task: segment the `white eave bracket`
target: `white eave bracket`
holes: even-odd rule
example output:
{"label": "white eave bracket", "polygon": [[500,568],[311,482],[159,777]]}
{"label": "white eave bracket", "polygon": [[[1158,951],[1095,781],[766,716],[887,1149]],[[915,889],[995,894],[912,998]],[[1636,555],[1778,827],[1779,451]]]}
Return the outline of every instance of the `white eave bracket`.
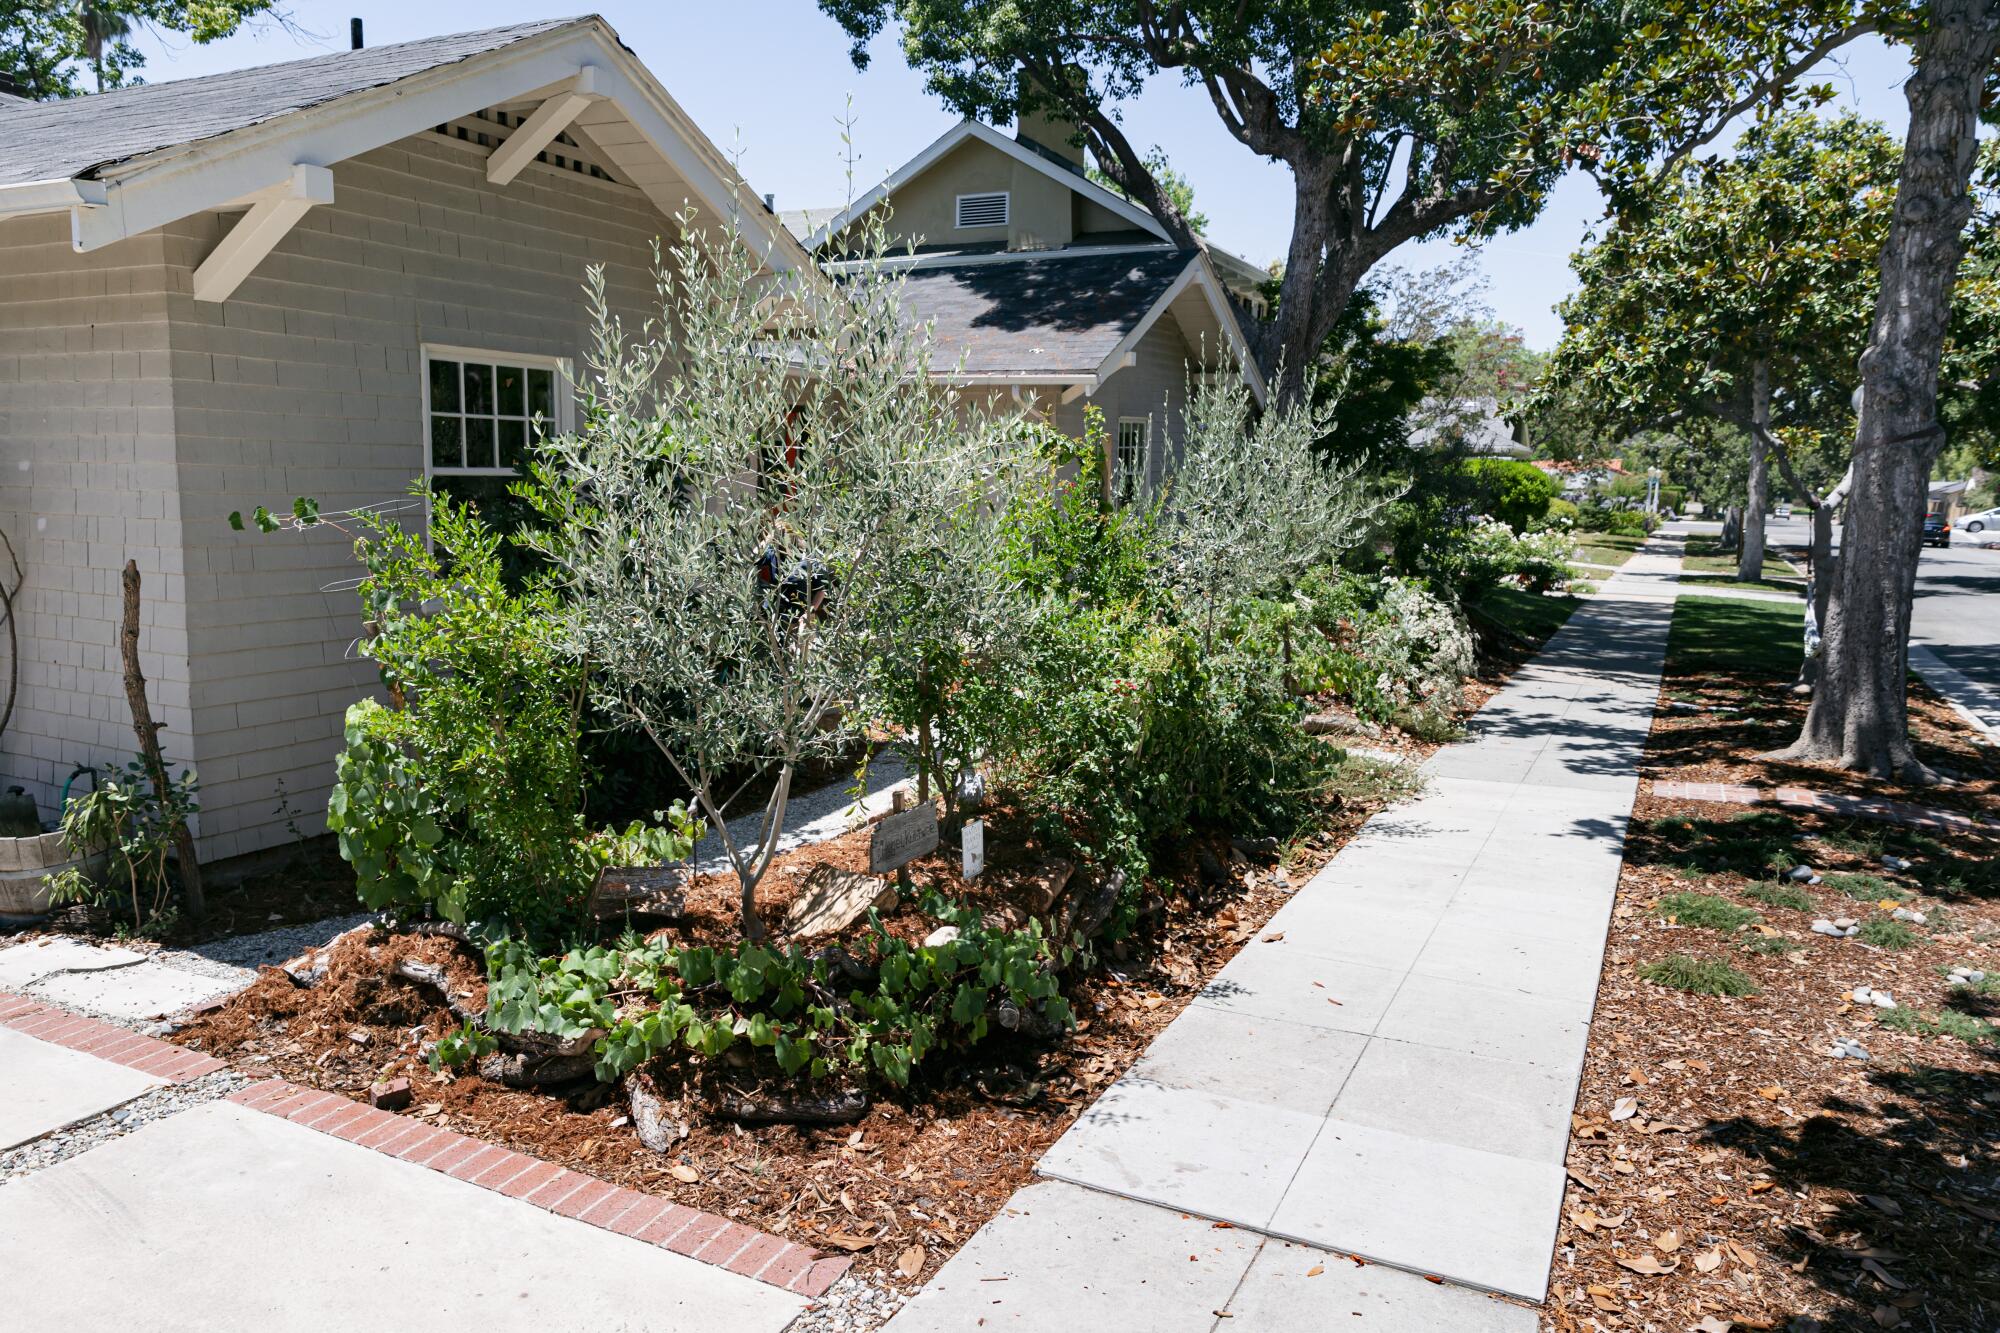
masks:
{"label": "white eave bracket", "polygon": [[488,158],[487,173],[489,182],[496,185],[507,185],[531,162],[592,102],[597,100],[595,73],[593,66],[584,65],[563,90],[547,98]]}
{"label": "white eave bracket", "polygon": [[249,209],[193,273],[193,297],[199,301],[217,303],[226,300],[312,206],[334,201],[333,175],[328,168],[299,163],[284,182],[236,202],[249,204]]}

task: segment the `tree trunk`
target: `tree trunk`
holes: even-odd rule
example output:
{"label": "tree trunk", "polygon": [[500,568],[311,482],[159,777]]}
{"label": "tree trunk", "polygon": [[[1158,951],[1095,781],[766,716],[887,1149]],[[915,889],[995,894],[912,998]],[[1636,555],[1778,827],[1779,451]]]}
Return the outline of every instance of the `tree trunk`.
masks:
{"label": "tree trunk", "polygon": [[1881,257],[1882,286],[1867,348],[1861,358],[1862,398],[1838,574],[1825,631],[1823,666],[1802,733],[1780,757],[1824,762],[1913,783],[1935,778],[1915,755],[1908,733],[1906,676],[1909,627],[1930,468],[1945,440],[1937,416],[1936,391],[1944,336],[1973,203],[1968,194],[1982,89],[2000,40],[2000,0],[1935,0],[1926,9],[1928,25],[1916,41],[1915,71],[1905,87],[1911,115],[1890,230]]}
{"label": "tree trunk", "polygon": [[1346,273],[1355,258],[1352,240],[1334,235],[1334,187],[1337,163],[1293,164],[1295,190],[1293,230],[1274,318],[1254,327],[1254,350],[1276,406],[1285,407],[1300,402],[1321,343],[1351,296],[1359,276]]}
{"label": "tree trunk", "polygon": [[1769,429],[1771,389],[1768,362],[1760,357],[1752,366],[1751,405],[1753,422],[1749,442],[1749,473],[1736,575],[1737,581],[1754,582],[1762,579],[1769,486],[1769,462],[1764,433]]}
{"label": "tree trunk", "polygon": [[[152,722],[139,656],[141,576],[134,560],[128,559],[121,576],[123,597],[121,636],[121,651],[126,692],[141,755],[159,800],[165,805],[172,784],[157,737],[164,724]],[[193,841],[185,821],[180,821],[173,834],[184,900],[190,917],[197,920],[205,916],[206,904],[200,868]]]}

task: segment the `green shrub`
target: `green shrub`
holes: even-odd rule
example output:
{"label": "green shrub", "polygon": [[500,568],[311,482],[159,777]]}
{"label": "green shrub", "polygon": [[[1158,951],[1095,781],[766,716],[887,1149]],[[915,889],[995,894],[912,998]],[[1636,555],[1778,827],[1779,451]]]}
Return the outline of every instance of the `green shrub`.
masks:
{"label": "green shrub", "polygon": [[1757,883],[1744,890],[1745,896],[1770,906],[1799,911],[1812,911],[1816,904],[1811,896],[1795,884],[1783,882]]}
{"label": "green shrub", "polygon": [[1614,508],[1599,504],[1586,504],[1581,506],[1577,522],[1577,530],[1589,532],[1606,532],[1614,535],[1643,536],[1650,532],[1652,526],[1643,511]]}
{"label": "green shrub", "polygon": [[198,784],[192,771],[184,768],[177,777],[170,775],[164,798],[156,790],[149,767],[143,759],[134,759],[81,795],[70,798],[62,814],[61,831],[68,848],[105,852],[105,865],[93,872],[76,865],[43,880],[51,905],[82,903],[103,908],[124,895],[131,912],[134,933],[167,925],[174,917],[168,903],[171,886],[169,860],[188,818],[198,812]]}
{"label": "green shrub", "polygon": [[[375,661],[390,702],[366,699],[350,707],[327,815],[343,856],[354,866],[360,898],[372,909],[431,910],[453,922],[483,921],[540,938],[574,925],[604,853],[594,852],[583,823],[578,721],[584,668],[561,634],[555,596],[537,577],[512,590],[503,577],[499,538],[463,506],[434,496],[430,543],[381,517],[361,516],[372,537],[356,544],[368,573],[359,586],[368,627],[360,651]],[[677,807],[673,829],[627,832],[657,860],[685,854],[691,828]]]}
{"label": "green shrub", "polygon": [[1682,892],[1662,896],[1656,903],[1656,909],[1662,918],[1686,926],[1733,931],[1757,921],[1760,915],[1755,911],[1715,895],[1696,892]]}
{"label": "green shrub", "polygon": [[1744,996],[1756,993],[1758,988],[1748,977],[1722,961],[1710,959],[1697,959],[1682,952],[1639,967],[1638,974],[1641,979],[1665,987],[1714,996]]}
{"label": "green shrub", "polygon": [[1502,458],[1475,458],[1462,465],[1474,481],[1479,502],[1484,512],[1520,533],[1545,518],[1551,503],[1560,496],[1561,486],[1557,480],[1529,462]]}
{"label": "green shrub", "polygon": [[1578,525],[1581,515],[1580,506],[1566,499],[1557,498],[1550,501],[1542,521],[1542,526],[1551,528],[1570,529]]}

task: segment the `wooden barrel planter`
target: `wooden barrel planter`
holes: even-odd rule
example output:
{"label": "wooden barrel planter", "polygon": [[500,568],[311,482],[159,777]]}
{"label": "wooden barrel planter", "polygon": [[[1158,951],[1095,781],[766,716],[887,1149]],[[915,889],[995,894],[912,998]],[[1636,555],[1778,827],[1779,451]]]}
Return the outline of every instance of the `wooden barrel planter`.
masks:
{"label": "wooden barrel planter", "polygon": [[80,865],[90,874],[101,868],[106,857],[103,851],[79,855],[73,852],[60,832],[49,832],[31,837],[0,838],[0,922],[33,919],[47,914],[50,909],[44,878]]}

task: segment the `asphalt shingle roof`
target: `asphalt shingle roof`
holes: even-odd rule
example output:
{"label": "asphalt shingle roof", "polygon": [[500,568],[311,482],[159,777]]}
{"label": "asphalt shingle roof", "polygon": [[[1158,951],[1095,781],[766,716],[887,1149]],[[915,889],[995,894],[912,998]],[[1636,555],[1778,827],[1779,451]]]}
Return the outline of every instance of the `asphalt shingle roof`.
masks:
{"label": "asphalt shingle roof", "polygon": [[1163,248],[1155,251],[1111,254],[1055,254],[989,262],[910,269],[901,297],[911,319],[934,323],[938,368],[945,368],[964,356],[963,373],[978,375],[1093,372],[1139,322],[1186,268],[1192,255]]}
{"label": "asphalt shingle roof", "polygon": [[350,51],[197,78],[141,85],[63,101],[0,104],[0,185],[88,175],[105,166],[159,150],[210,138],[495,50],[587,19],[563,18]]}

